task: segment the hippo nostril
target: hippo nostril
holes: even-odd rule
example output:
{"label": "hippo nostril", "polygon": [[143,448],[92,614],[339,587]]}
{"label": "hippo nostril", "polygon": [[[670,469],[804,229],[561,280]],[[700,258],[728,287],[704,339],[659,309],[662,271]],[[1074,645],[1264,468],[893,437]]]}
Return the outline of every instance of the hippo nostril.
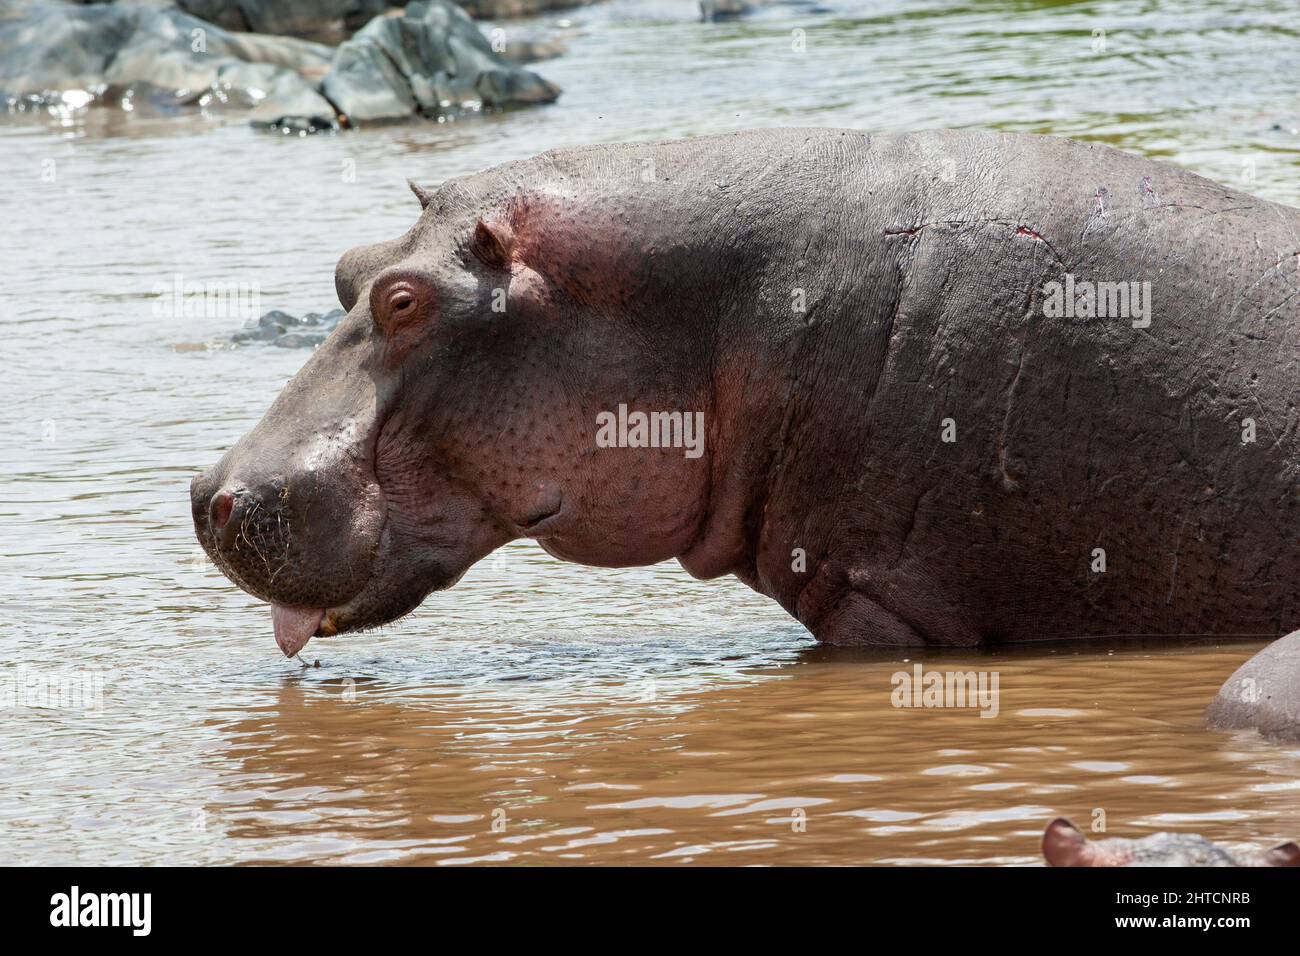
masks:
{"label": "hippo nostril", "polygon": [[214,530],[221,531],[226,525],[229,520],[234,508],[234,497],[230,492],[222,491],[213,496],[210,506],[210,517]]}
{"label": "hippo nostril", "polygon": [[223,548],[229,548],[233,546],[240,531],[240,527],[248,506],[246,493],[240,490],[230,491],[223,489],[213,496],[209,508],[209,516],[212,530],[217,538],[218,545]]}

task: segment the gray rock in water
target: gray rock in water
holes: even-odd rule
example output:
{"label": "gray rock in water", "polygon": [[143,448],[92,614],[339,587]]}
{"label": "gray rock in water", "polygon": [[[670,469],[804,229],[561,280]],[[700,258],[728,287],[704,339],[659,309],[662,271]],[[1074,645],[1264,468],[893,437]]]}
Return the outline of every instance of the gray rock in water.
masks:
{"label": "gray rock in water", "polygon": [[499,50],[499,55],[512,63],[525,64],[556,58],[566,52],[567,47],[564,42],[554,39],[520,39],[508,38]]}
{"label": "gray rock in water", "polygon": [[[332,51],[327,47],[297,39],[235,35],[174,9],[138,4],[119,4],[82,6],[53,2],[11,5],[0,20],[0,89],[13,96],[50,97],[72,90],[100,92],[108,88],[124,89],[139,85],[177,93],[177,101],[195,101],[200,93],[217,83],[223,71],[244,64],[263,64],[289,71],[323,70]],[[277,83],[289,84],[281,73]]]}
{"label": "gray rock in water", "polygon": [[242,330],[231,336],[232,343],[239,344],[263,343],[285,348],[315,347],[321,343],[346,314],[343,309],[337,308],[325,313],[309,313],[299,318],[280,310],[272,310],[249,324]]}
{"label": "gray rock in water", "polygon": [[768,0],[701,0],[700,6],[702,18],[706,20],[717,20],[734,18],[745,15],[766,4]]}
{"label": "gray rock in water", "polygon": [[1254,729],[1267,736],[1284,740],[1300,740],[1300,630],[1273,642],[1243,664],[1222,686],[1205,714],[1211,729]]}
{"label": "gray rock in water", "polygon": [[496,19],[514,17],[529,16],[548,11],[569,9],[593,4],[599,0],[465,0],[460,5],[473,17],[479,19]]}
{"label": "gray rock in water", "polygon": [[[417,115],[440,116],[457,110],[548,102],[560,94],[556,86],[497,55],[471,18],[448,0],[423,0],[409,5],[401,16],[378,16],[336,49],[296,38],[233,33],[177,10],[135,3],[83,6],[54,2],[9,1],[0,20],[0,91],[11,97],[11,107],[41,106],[77,89],[107,102],[140,100],[167,108],[195,104],[207,108],[230,107],[249,109],[253,125],[308,132],[337,126],[340,111],[350,125],[399,120]],[[359,0],[347,10],[364,11],[375,8],[369,0]],[[294,2],[293,10],[307,10],[312,4]],[[84,105],[93,96],[79,96],[73,104]],[[240,3],[246,14],[254,6]]]}
{"label": "gray rock in water", "polygon": [[353,125],[405,118],[417,112],[432,117],[465,107],[518,105],[553,101],[560,89],[532,72],[516,66],[494,52],[488,40],[462,9],[446,0],[422,0],[407,6],[402,17],[377,17],[337,50],[331,71],[321,86],[325,95]]}
{"label": "gray rock in water", "polygon": [[378,45],[367,39],[354,39],[341,44],[335,54],[332,67],[322,84],[322,91],[351,124],[406,119],[416,112],[416,102],[410,86],[394,64]]}
{"label": "gray rock in water", "polygon": [[475,82],[475,90],[484,105],[492,106],[537,104],[553,101],[559,93],[558,88],[530,72],[511,68],[483,70]]}
{"label": "gray rock in water", "polygon": [[700,0],[701,15],[703,20],[728,20],[742,17],[762,8],[775,5],[801,7],[806,13],[825,13],[831,11],[812,0]]}
{"label": "gray rock in water", "polygon": [[341,33],[359,28],[374,16],[382,14],[391,5],[385,0],[176,0],[176,5],[189,13],[230,30],[269,34],[323,35]]}
{"label": "gray rock in water", "polygon": [[249,119],[253,125],[305,132],[313,132],[336,127],[335,109],[320,93],[297,72],[270,64],[237,62],[223,66],[213,87],[227,91],[227,97],[237,91],[252,109]]}

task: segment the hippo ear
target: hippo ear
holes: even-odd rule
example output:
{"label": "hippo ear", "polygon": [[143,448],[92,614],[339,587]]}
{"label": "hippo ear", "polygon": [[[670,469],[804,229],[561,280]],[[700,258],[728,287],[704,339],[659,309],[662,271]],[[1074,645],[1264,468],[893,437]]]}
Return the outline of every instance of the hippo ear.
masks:
{"label": "hippo ear", "polygon": [[427,208],[433,195],[413,181],[408,179],[408,185],[419,201],[421,206],[422,210]]}
{"label": "hippo ear", "polygon": [[1293,867],[1300,866],[1300,847],[1294,842],[1286,842],[1270,849],[1264,855],[1264,862],[1266,866],[1283,867]]}
{"label": "hippo ear", "polygon": [[513,251],[513,234],[509,228],[497,223],[489,223],[480,217],[474,231],[471,248],[475,256],[488,266],[495,269],[507,269],[511,263]]}
{"label": "hippo ear", "polygon": [[1091,865],[1091,849],[1086,836],[1062,816],[1051,821],[1045,830],[1042,841],[1042,851],[1048,865],[1054,867],[1074,867]]}

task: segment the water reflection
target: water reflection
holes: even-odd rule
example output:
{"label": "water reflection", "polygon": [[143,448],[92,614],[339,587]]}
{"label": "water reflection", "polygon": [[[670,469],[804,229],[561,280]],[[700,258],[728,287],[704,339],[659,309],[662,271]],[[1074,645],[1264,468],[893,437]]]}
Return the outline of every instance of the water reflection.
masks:
{"label": "water reflection", "polygon": [[1038,653],[935,659],[933,667],[998,669],[1002,677],[1004,714],[987,722],[971,711],[903,711],[890,706],[890,676],[904,660],[829,662],[817,651],[788,667],[738,673],[729,682],[660,682],[649,695],[636,682],[598,681],[557,691],[542,684],[401,687],[315,675],[289,679],[267,706],[214,716],[212,725],[224,739],[217,785],[206,807],[240,858],[263,861],[550,862],[679,863],[747,852],[767,863],[1035,862],[1040,828],[1057,813],[1089,821],[1103,809],[1111,832],[1134,836],[1167,828],[1200,830],[1228,843],[1254,844],[1300,832],[1294,797],[1300,754],[1247,735],[1209,734],[1199,716],[1219,679],[1257,645],[1199,646],[1155,652],[1119,648],[1101,655],[1041,648]]}

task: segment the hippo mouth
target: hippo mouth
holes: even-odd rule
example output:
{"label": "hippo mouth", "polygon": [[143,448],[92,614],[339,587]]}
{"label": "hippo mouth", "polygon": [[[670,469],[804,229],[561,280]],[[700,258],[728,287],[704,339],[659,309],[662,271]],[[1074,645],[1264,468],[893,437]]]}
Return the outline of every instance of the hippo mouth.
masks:
{"label": "hippo mouth", "polygon": [[391,521],[392,514],[386,510],[379,541],[371,555],[368,578],[348,600],[322,607],[291,606],[270,600],[276,643],[286,657],[294,657],[313,639],[378,628],[404,617],[418,607],[430,594],[453,587],[475,561],[499,542],[493,539],[488,546],[466,552],[455,544],[466,537],[462,529],[451,527],[430,539],[403,527],[403,521]]}
{"label": "hippo mouth", "polygon": [[[377,483],[370,482],[365,507],[354,509],[348,525],[341,534],[342,544],[328,550],[335,554],[346,553],[351,567],[365,569],[358,580],[340,591],[320,586],[320,572],[327,567],[310,557],[327,549],[319,547],[303,549],[308,558],[303,567],[303,555],[287,555],[273,563],[275,570],[265,577],[258,577],[261,567],[268,566],[255,537],[239,532],[237,546],[225,549],[211,528],[200,525],[197,538],[217,568],[243,590],[271,606],[274,639],[286,658],[298,654],[314,636],[328,636],[385,622],[398,614],[357,613],[359,603],[374,605],[373,592],[383,589],[385,569],[390,566],[386,547],[389,537],[387,500]],[[283,524],[280,515],[272,514],[265,522],[278,530]],[[257,556],[261,561],[249,561],[244,552]]]}

